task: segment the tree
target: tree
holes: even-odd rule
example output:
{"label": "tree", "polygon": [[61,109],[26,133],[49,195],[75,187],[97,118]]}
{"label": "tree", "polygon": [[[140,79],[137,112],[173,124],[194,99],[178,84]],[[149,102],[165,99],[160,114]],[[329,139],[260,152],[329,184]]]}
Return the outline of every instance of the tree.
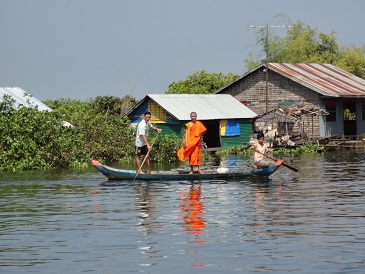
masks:
{"label": "tree", "polygon": [[306,26],[301,22],[299,22],[292,27],[288,29],[287,35],[283,40],[284,54],[282,58],[286,59],[281,62],[283,63],[285,62],[290,63],[311,63],[316,61],[317,57],[317,52],[319,48],[318,33],[317,29],[313,29],[308,26]]}
{"label": "tree", "polygon": [[312,28],[300,21],[296,21],[298,22],[288,29],[285,37],[275,36],[271,30],[268,34],[268,39],[266,43],[266,29],[260,29],[257,33],[257,44],[263,49],[258,56],[250,53],[245,61],[248,72],[263,63],[263,54],[267,54],[269,62],[282,63],[323,63],[332,64],[341,68],[361,78],[365,78],[365,50],[357,47],[353,45],[349,47],[341,47],[338,45],[335,32],[328,34],[319,32],[317,28]]}
{"label": "tree", "polygon": [[365,79],[365,48],[360,49],[353,45],[348,48],[344,48],[343,47],[341,56],[339,59],[335,64],[339,67],[361,78]]}
{"label": "tree", "polygon": [[188,76],[186,80],[178,81],[179,82],[174,81],[169,85],[169,89],[164,94],[209,94],[213,93],[225,85],[232,82],[240,76],[237,74],[229,73],[225,75],[222,73],[208,73],[204,70],[193,73],[193,74]]}
{"label": "tree", "polygon": [[94,99],[89,100],[92,107],[99,112],[104,113],[109,113],[119,115],[122,117],[131,107],[137,103],[137,100],[129,95],[127,95],[122,98],[114,96],[98,96]]}
{"label": "tree", "polygon": [[321,41],[317,52],[318,54],[318,58],[317,58],[319,63],[329,63],[333,64],[337,61],[341,54],[339,47],[337,43],[335,34],[333,31],[331,34],[327,35],[323,33],[318,34]]}

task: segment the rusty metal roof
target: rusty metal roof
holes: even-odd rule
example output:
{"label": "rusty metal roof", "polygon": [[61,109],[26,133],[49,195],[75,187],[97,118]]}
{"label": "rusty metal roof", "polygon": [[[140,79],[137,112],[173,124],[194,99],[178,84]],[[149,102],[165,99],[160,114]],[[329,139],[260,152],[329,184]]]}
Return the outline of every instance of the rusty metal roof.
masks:
{"label": "rusty metal roof", "polygon": [[325,96],[336,97],[351,97],[355,96],[360,97],[365,96],[365,80],[330,64],[299,64],[277,63],[269,63],[269,69],[278,73]]}
{"label": "rusty metal roof", "polygon": [[252,118],[256,117],[257,114],[244,105],[232,96],[228,94],[148,94],[145,98],[140,101],[136,106],[127,113],[127,115],[149,98],[154,101],[178,120],[190,120],[190,112],[196,111],[199,120],[233,119]]}

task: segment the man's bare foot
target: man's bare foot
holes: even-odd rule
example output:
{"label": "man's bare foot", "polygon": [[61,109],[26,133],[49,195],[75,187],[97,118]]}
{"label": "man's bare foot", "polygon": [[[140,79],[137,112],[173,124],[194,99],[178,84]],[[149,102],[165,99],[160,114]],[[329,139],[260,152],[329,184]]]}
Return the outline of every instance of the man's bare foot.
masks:
{"label": "man's bare foot", "polygon": [[203,173],[200,169],[198,172],[199,174],[203,174]]}
{"label": "man's bare foot", "polygon": [[149,171],[148,170],[147,174],[153,174],[153,172]]}
{"label": "man's bare foot", "polygon": [[139,171],[139,174],[144,174],[144,172],[143,171]]}
{"label": "man's bare foot", "polygon": [[189,174],[193,174],[193,171],[190,171]]}

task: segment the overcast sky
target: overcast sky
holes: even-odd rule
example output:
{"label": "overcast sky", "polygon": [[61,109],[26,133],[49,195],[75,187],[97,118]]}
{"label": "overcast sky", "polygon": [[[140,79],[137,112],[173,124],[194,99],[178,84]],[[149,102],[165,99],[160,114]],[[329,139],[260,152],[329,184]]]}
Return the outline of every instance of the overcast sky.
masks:
{"label": "overcast sky", "polygon": [[[41,100],[63,98],[84,100],[98,96],[117,96],[122,97],[130,94],[139,100],[149,93],[164,93],[172,81],[180,81],[196,71],[205,70],[209,73],[246,73],[244,61],[249,52],[256,52],[256,30],[247,28],[248,25],[283,25],[300,20],[307,25],[327,34],[336,31],[339,44],[347,46],[354,44],[359,47],[365,45],[365,1],[359,0],[259,0],[127,0],[0,0],[0,87],[19,87]],[[278,35],[285,35],[285,29],[278,28],[273,31]]]}

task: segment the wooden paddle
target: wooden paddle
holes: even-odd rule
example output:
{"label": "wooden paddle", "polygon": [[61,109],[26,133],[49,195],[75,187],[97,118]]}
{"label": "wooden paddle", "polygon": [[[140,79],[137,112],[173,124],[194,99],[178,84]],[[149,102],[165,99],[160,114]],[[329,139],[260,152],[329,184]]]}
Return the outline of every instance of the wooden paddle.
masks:
{"label": "wooden paddle", "polygon": [[[284,163],[283,161],[282,164],[282,165],[290,169],[295,172],[299,172],[297,171],[299,170],[289,165]],[[276,162],[278,160],[276,159],[275,159],[263,153],[261,153],[261,152],[254,149],[253,150],[258,153],[259,153],[272,160]]]}
{"label": "wooden paddle", "polygon": [[134,179],[135,181],[137,177],[143,166],[143,165],[149,154],[152,149],[153,145],[159,134],[159,131],[158,133],[153,140],[151,145],[151,149],[149,150],[144,158],[144,159],[141,164],[139,169],[138,170]]}

